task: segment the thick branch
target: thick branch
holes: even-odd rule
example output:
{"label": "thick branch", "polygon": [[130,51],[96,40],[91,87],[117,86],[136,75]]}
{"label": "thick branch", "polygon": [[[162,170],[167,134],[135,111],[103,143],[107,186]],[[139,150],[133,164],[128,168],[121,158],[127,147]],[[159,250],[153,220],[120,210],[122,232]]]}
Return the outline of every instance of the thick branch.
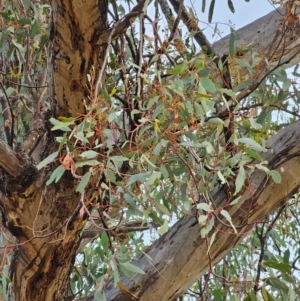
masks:
{"label": "thick branch", "polygon": [[[286,13],[286,6],[275,10],[236,31],[238,35],[239,39],[235,41],[234,45],[236,49],[251,47],[252,51],[258,53],[262,57],[270,51],[270,46],[274,44],[274,39],[278,34],[283,37],[282,41],[273,54],[273,60],[279,60],[284,61],[296,53],[300,43],[300,28],[299,24],[300,22],[297,16],[300,11],[300,7],[296,8],[294,17]],[[214,43],[213,48],[217,55],[221,56],[229,53],[230,35],[229,35]],[[295,65],[300,62],[300,56],[298,53],[289,64]]]}
{"label": "thick branch", "polygon": [[181,19],[181,15],[183,7],[183,1],[181,1],[181,10],[179,4],[176,21],[175,19],[167,1],[168,0],[159,0],[158,2],[160,5],[162,11],[167,21],[169,30],[170,30],[170,34],[168,40],[168,42],[171,42],[174,38],[175,42],[177,40],[182,40],[182,36],[181,32],[178,27],[180,19]]}
{"label": "thick branch", "polygon": [[[133,294],[138,296],[140,301],[159,300],[163,301],[174,300],[184,292],[197,279],[207,271],[213,265],[226,255],[255,225],[259,221],[272,212],[279,206],[285,203],[291,195],[295,193],[300,186],[299,156],[300,152],[300,122],[296,122],[282,130],[269,141],[269,146],[273,149],[263,156],[269,163],[269,168],[278,170],[282,177],[281,184],[274,184],[264,172],[256,170],[251,177],[249,186],[245,190],[236,206],[226,207],[239,234],[235,234],[232,228],[223,226],[226,222],[216,221],[215,226],[217,233],[208,257],[206,239],[201,238],[199,234],[199,225],[196,217],[186,216],[175,224],[170,232],[164,235],[134,263],[144,270],[145,275],[136,275],[132,281],[122,276],[121,281]],[[112,283],[107,286],[107,300],[124,301],[131,300],[130,296],[124,295],[113,287]],[[211,194],[217,205],[223,207],[229,200],[224,188],[216,188]]]}
{"label": "thick branch", "polygon": [[133,232],[145,231],[150,229],[151,228],[155,228],[158,226],[152,223],[144,223],[141,221],[131,221],[112,230],[110,229],[104,229],[100,227],[96,228],[93,223],[89,222],[86,227],[82,234],[82,239],[80,244],[78,248],[78,252],[80,252],[84,246],[85,246],[90,242],[97,237],[98,237],[105,231],[109,232],[114,236],[119,237],[117,238],[122,239],[127,236],[128,233]]}
{"label": "thick branch", "polygon": [[[199,27],[196,19],[191,17],[189,13],[187,11],[185,7],[183,7],[181,17],[184,23],[187,27],[190,32],[194,33],[194,37],[196,41],[201,47],[204,52],[209,55],[213,54],[213,50],[211,45],[210,43]],[[179,12],[180,8],[180,1],[178,0],[169,0],[177,14]]]}
{"label": "thick branch", "polygon": [[19,176],[24,170],[24,169],[18,158],[17,158],[15,153],[7,144],[7,143],[0,139],[0,166],[7,172],[12,176],[15,178]]}
{"label": "thick branch", "polygon": [[106,45],[109,38],[109,36],[111,40],[113,40],[117,38],[122,34],[126,32],[126,31],[141,13],[145,13],[147,9],[147,8],[151,1],[147,0],[141,0],[143,1],[139,1],[137,5],[127,14],[118,22],[116,24],[114,28],[102,32],[96,44],[101,45]]}

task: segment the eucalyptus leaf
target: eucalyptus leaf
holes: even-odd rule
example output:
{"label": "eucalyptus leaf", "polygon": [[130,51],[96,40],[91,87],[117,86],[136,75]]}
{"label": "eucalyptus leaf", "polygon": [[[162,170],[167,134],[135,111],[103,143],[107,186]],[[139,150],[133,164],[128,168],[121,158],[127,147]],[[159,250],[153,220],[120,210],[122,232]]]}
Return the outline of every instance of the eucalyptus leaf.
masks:
{"label": "eucalyptus leaf", "polygon": [[91,172],[87,172],[81,179],[80,182],[77,187],[75,191],[78,192],[80,192],[81,193],[85,188],[89,182],[91,176]]}
{"label": "eucalyptus leaf", "polygon": [[236,195],[242,188],[245,182],[246,176],[245,170],[243,166],[240,166],[238,174],[235,181],[235,191],[234,195]]}

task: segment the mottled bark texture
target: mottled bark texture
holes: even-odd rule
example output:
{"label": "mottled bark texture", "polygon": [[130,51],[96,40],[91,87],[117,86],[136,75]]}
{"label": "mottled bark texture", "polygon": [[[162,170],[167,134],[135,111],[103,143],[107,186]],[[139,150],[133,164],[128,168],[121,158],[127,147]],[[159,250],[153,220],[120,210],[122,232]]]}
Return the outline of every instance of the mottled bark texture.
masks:
{"label": "mottled bark texture", "polygon": [[[10,293],[10,300],[19,301],[60,301],[70,299],[69,282],[70,275],[80,241],[80,235],[85,223],[85,216],[79,214],[80,206],[80,195],[74,191],[79,180],[74,178],[70,172],[66,172],[61,180],[57,183],[46,186],[46,182],[57,164],[53,164],[40,171],[36,171],[35,164],[52,152],[56,150],[55,138],[47,121],[49,117],[68,116],[78,117],[84,112],[83,100],[89,101],[89,94],[87,90],[87,74],[91,72],[92,67],[98,70],[102,65],[106,45],[100,46],[96,44],[102,31],[108,30],[107,21],[107,11],[108,1],[86,1],[52,0],[52,10],[51,29],[48,54],[48,81],[51,109],[41,107],[32,124],[31,132],[23,145],[19,146],[19,150],[16,154],[7,146],[0,145],[2,150],[0,162],[1,166],[6,172],[0,194],[0,203],[4,224],[16,238],[16,245],[10,270],[10,276],[12,283]],[[39,153],[32,157],[32,150],[37,137],[39,145],[37,148]]]}

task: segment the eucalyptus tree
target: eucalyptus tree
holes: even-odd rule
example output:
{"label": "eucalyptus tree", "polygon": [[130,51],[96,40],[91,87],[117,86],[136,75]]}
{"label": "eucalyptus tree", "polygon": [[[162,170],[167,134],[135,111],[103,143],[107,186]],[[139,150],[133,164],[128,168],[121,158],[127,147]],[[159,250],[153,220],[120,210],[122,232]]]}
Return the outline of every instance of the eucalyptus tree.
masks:
{"label": "eucalyptus tree", "polygon": [[[200,300],[235,298],[273,300],[288,297],[295,300],[299,283],[294,273],[298,267],[290,257],[299,254],[297,226],[289,234],[284,222],[291,220],[297,225],[297,198],[287,201],[299,189],[299,101],[297,64],[299,60],[299,3],[288,0],[268,15],[218,41],[212,45],[199,27],[196,12],[181,0],[99,1],[1,1],[1,119],[0,162],[1,170],[0,203],[3,224],[2,239],[2,292],[10,300],[133,300],[177,300],[193,285],[194,291],[187,292]],[[241,257],[240,267],[251,266],[251,253],[259,247],[258,271],[244,273],[226,271],[237,254]],[[238,244],[253,229],[257,230],[248,237],[253,246],[246,245],[244,254]],[[279,256],[265,253],[269,238]],[[161,236],[151,244],[142,230]],[[211,22],[215,4],[212,0],[208,9],[208,17]],[[295,66],[292,80],[284,70],[291,66]],[[284,250],[283,239],[294,248],[292,252]],[[280,216],[279,234],[273,228]],[[234,11],[233,2],[228,0],[229,10]],[[270,273],[264,278],[262,268]],[[291,214],[284,217],[282,212]]]}

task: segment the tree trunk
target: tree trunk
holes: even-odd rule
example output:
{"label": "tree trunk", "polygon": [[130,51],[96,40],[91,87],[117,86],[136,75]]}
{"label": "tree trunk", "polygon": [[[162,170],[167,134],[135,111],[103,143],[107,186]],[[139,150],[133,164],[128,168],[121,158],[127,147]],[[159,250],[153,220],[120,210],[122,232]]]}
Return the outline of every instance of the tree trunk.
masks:
{"label": "tree trunk", "polygon": [[[107,1],[77,1],[60,0],[52,2],[52,15],[50,39],[48,58],[48,85],[51,95],[50,99],[51,109],[40,104],[40,113],[35,116],[33,123],[40,129],[35,132],[32,130],[17,156],[12,150],[6,149],[12,158],[18,158],[21,163],[15,162],[11,168],[9,177],[5,184],[5,190],[1,190],[1,206],[4,222],[8,229],[16,238],[16,245],[10,270],[12,285],[10,300],[23,301],[41,300],[46,301],[57,301],[66,300],[70,296],[69,285],[69,280],[76,254],[80,241],[80,234],[85,224],[86,214],[80,213],[82,196],[75,192],[79,180],[73,177],[70,171],[66,171],[58,183],[47,186],[46,183],[51,173],[58,165],[55,164],[38,172],[34,166],[42,159],[56,150],[55,138],[50,129],[49,117],[56,116],[69,116],[80,118],[80,114],[85,112],[83,100],[91,99],[88,89],[87,74],[91,73],[92,68],[99,70],[104,57],[105,47],[97,45],[101,31],[107,30]],[[37,162],[33,162],[27,153],[32,153]],[[35,142],[39,138],[39,147],[35,149]],[[22,170],[18,169],[22,165]]]}
{"label": "tree trunk", "polygon": [[10,271],[12,285],[11,300],[63,300],[67,296],[69,279],[79,242],[80,232],[84,224],[83,218],[79,216],[79,196],[73,194],[76,186],[71,176],[66,174],[60,182],[55,185],[46,186],[45,182],[50,174],[44,170],[40,172],[24,169],[25,176],[9,183],[7,195],[1,195],[1,204],[6,226],[17,239]]}

